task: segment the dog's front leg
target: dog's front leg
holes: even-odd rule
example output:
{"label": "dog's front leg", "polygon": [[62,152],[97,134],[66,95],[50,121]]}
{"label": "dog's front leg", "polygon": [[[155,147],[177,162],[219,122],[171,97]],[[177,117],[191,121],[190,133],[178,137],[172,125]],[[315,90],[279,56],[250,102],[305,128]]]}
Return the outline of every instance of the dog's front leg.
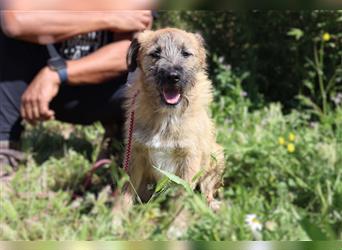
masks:
{"label": "dog's front leg", "polygon": [[200,169],[200,165],[201,161],[200,157],[192,156],[193,157],[188,157],[184,165],[183,166],[183,176],[182,176],[185,181],[187,181],[192,189],[195,189],[198,182],[199,181],[195,179],[196,175],[199,173]]}
{"label": "dog's front leg", "polygon": [[207,172],[200,182],[200,189],[202,193],[206,198],[208,204],[210,208],[214,211],[216,211],[220,209],[220,205],[218,201],[214,198],[214,196],[220,183],[220,177],[216,171],[212,170],[209,172]]}
{"label": "dog's front leg", "polygon": [[[167,234],[169,240],[173,240],[177,239],[180,235],[184,235],[188,229],[189,223],[189,218],[191,218],[191,214],[189,210],[185,207],[183,207],[184,199],[186,196],[184,195],[186,191],[183,189],[177,192],[174,198],[175,200],[174,204],[176,204],[174,210],[179,211],[177,215],[174,219],[169,228]],[[185,160],[181,166],[180,171],[180,177],[185,180],[189,184],[192,189],[195,189],[198,182],[199,181],[194,179],[200,170],[200,159],[195,156],[188,156]]]}
{"label": "dog's front leg", "polygon": [[222,176],[224,168],[224,159],[222,147],[216,144],[215,147],[216,149],[210,158],[210,161],[206,164],[205,171],[206,171],[204,175],[200,181],[200,187],[201,191],[205,196],[207,200],[209,206],[212,210],[217,211],[220,209],[220,202],[214,198],[215,195],[218,189],[222,184]]}
{"label": "dog's front leg", "polygon": [[129,180],[124,186],[122,193],[118,196],[118,200],[116,201],[113,209],[113,213],[116,214],[123,214],[127,213],[132,206],[133,205],[136,194],[137,191],[142,181],[144,173],[144,166],[141,166],[141,165],[143,161],[139,158],[141,157],[137,157],[133,159],[132,159],[130,167],[128,174],[130,179]]}

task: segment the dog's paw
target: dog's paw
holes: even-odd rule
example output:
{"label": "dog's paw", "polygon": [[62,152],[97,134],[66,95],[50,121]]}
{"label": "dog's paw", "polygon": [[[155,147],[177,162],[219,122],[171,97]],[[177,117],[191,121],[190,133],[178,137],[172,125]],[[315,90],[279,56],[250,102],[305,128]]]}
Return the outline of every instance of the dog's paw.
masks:
{"label": "dog's paw", "polygon": [[123,202],[119,202],[115,203],[113,208],[112,209],[112,213],[114,217],[124,217],[128,215],[129,209],[130,208],[125,208],[124,204],[121,203]]}
{"label": "dog's paw", "polygon": [[218,199],[214,199],[209,202],[209,206],[215,213],[219,211],[221,209],[222,205],[222,201],[216,200]]}
{"label": "dog's paw", "polygon": [[113,215],[112,223],[113,229],[114,227],[117,233],[118,233],[124,230],[123,223],[124,225],[123,221],[124,223],[124,218],[122,216],[118,215]]}
{"label": "dog's paw", "polygon": [[112,225],[118,235],[121,235],[124,231],[124,223],[127,218],[128,218],[129,212],[128,210],[125,210],[121,203],[116,203],[112,209]]}

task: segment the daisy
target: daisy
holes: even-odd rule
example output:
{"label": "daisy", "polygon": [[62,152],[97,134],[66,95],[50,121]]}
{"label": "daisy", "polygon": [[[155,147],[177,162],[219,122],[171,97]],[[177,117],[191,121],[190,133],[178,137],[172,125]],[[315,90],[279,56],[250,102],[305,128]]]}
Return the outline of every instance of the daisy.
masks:
{"label": "daisy", "polygon": [[247,214],[245,220],[246,223],[250,228],[252,232],[253,236],[255,240],[262,240],[262,238],[261,231],[263,227],[261,222],[260,222],[255,214]]}
{"label": "daisy", "polygon": [[261,231],[263,226],[262,226],[261,222],[260,222],[255,214],[247,214],[245,220],[246,224],[250,227],[252,231]]}

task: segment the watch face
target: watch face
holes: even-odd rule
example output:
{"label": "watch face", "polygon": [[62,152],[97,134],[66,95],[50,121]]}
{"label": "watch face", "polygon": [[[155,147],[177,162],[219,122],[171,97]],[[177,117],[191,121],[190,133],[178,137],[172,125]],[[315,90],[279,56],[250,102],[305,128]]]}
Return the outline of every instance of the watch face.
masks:
{"label": "watch face", "polygon": [[48,60],[48,65],[52,70],[57,71],[61,69],[65,69],[66,67],[66,63],[64,59],[60,57],[54,57],[56,58],[52,58]]}

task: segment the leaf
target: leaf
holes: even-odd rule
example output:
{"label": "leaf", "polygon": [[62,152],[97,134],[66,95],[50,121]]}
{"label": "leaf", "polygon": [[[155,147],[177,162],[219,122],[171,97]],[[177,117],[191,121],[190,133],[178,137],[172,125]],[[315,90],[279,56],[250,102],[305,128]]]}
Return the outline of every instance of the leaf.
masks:
{"label": "leaf", "polygon": [[192,179],[193,184],[195,182],[203,176],[205,172],[203,171],[205,170],[200,170],[199,172],[195,174],[195,175]]}
{"label": "leaf", "polygon": [[312,240],[329,240],[329,239],[326,234],[324,234],[320,228],[316,225],[310,222],[308,218],[305,218],[300,221],[300,224],[302,228],[310,238]]}
{"label": "leaf", "polygon": [[16,240],[18,239],[18,235],[17,231],[13,229],[8,225],[4,223],[0,223],[0,230],[1,240]]}
{"label": "leaf", "polygon": [[202,196],[196,195],[194,195],[193,200],[192,198],[191,204],[195,211],[197,211],[199,213],[205,213],[211,216],[213,220],[214,217],[215,219],[215,215],[213,211],[213,210],[210,209],[208,205],[205,201]]}
{"label": "leaf", "polygon": [[304,34],[304,33],[301,29],[297,28],[292,28],[287,34],[287,35],[295,37],[296,40],[300,40],[301,38]]}
{"label": "leaf", "polygon": [[159,182],[158,182],[156,186],[155,191],[157,193],[161,191],[166,187],[169,182],[169,178],[167,177],[162,178]]}
{"label": "leaf", "polygon": [[318,115],[318,116],[322,115],[322,112],[319,106],[314,103],[311,99],[307,97],[302,95],[298,95],[297,98],[300,102],[306,106],[310,107],[314,113]]}
{"label": "leaf", "polygon": [[314,85],[311,81],[307,80],[304,80],[303,83],[306,88],[310,91],[311,95],[314,95],[315,94],[315,90]]}
{"label": "leaf", "polygon": [[160,169],[154,166],[152,166],[156,169],[168,178],[168,179],[177,184],[183,186],[184,189],[189,193],[193,193],[193,192],[190,186],[186,181],[175,175],[166,171]]}
{"label": "leaf", "polygon": [[14,221],[17,221],[18,217],[18,214],[15,208],[10,201],[5,200],[5,201],[2,202],[2,206],[1,206],[3,210],[3,212],[5,215],[6,216],[10,219]]}

